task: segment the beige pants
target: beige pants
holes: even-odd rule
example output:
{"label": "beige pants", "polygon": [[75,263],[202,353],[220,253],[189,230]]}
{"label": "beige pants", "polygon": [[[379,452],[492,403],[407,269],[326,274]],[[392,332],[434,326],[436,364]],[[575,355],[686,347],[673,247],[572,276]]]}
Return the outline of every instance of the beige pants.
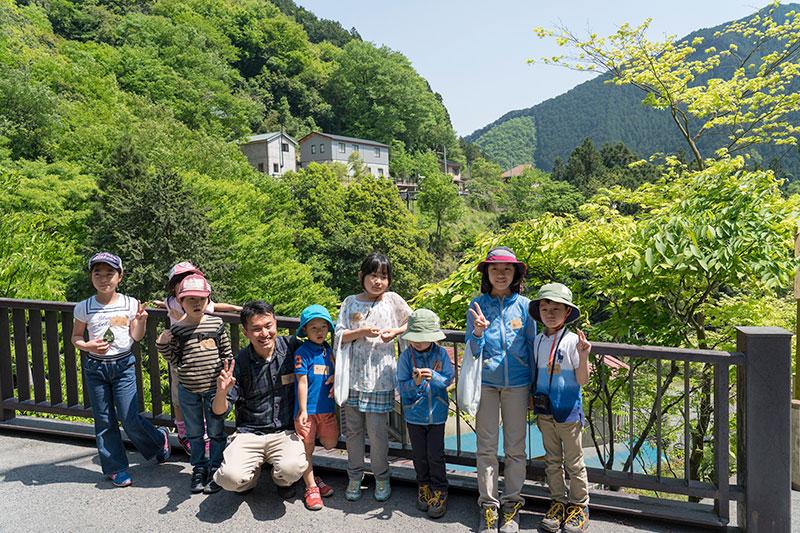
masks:
{"label": "beige pants", "polygon": [[[527,427],[526,415],[529,390],[528,386],[518,387],[498,387],[482,385],[480,404],[476,416],[477,470],[479,495],[478,504],[498,507],[503,503],[524,503],[521,491],[525,478],[526,466],[525,438]],[[497,456],[500,424],[501,415],[504,446],[504,487],[502,498],[498,498],[499,491],[498,472],[499,463]]]}
{"label": "beige pants", "polygon": [[[581,442],[581,435],[583,428],[582,421],[557,423],[551,415],[537,415],[537,422],[545,450],[546,475],[552,500],[565,504],[576,504],[586,508],[589,501],[587,472],[585,467]],[[568,490],[565,479],[565,470],[569,474],[570,480]]]}
{"label": "beige pants", "polygon": [[288,486],[300,479],[308,466],[304,445],[294,431],[283,431],[275,433],[260,435],[249,433],[235,433],[224,452],[223,462],[214,475],[214,481],[227,491],[242,492],[254,487],[258,481],[262,465],[267,462],[273,465],[272,477],[277,486]]}

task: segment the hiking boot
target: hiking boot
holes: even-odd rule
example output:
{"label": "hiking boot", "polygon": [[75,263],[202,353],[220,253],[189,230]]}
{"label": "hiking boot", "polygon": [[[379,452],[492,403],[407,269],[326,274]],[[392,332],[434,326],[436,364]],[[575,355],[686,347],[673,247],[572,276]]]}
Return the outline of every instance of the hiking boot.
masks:
{"label": "hiking boot", "polygon": [[350,501],[358,501],[361,497],[361,485],[363,478],[358,479],[349,479],[345,494],[345,498]]}
{"label": "hiking boot", "polygon": [[589,525],[589,516],[588,507],[582,507],[576,504],[570,504],[566,510],[566,518],[563,525],[563,531],[566,533],[581,533],[587,530]]}
{"label": "hiking boot", "polygon": [[157,463],[162,463],[166,461],[169,457],[171,453],[171,448],[168,431],[165,428],[161,427],[157,431],[161,432],[164,438],[164,442],[161,450],[157,453],[156,457]]}
{"label": "hiking boot", "polygon": [[204,491],[207,483],[208,473],[206,469],[201,467],[197,467],[193,470],[190,482],[191,493],[200,493]]}
{"label": "hiking boot", "polygon": [[387,501],[391,495],[391,488],[389,478],[384,480],[377,480],[375,489],[374,490],[374,496],[377,502],[382,502]]}
{"label": "hiking boot", "polygon": [[319,510],[323,508],[323,503],[320,495],[320,491],[318,487],[314,486],[315,487],[309,487],[305,489],[304,498],[304,502],[307,509],[312,510]]}
{"label": "hiking boot", "polygon": [[439,518],[443,516],[446,511],[448,494],[447,491],[435,490],[429,500],[428,505],[427,513],[430,518]]}
{"label": "hiking boot", "polygon": [[558,532],[561,528],[564,522],[565,516],[565,507],[563,503],[552,501],[550,507],[541,523],[541,528],[546,531],[553,533]]}
{"label": "hiking boot", "polygon": [[498,508],[492,505],[481,505],[481,523],[479,529],[479,533],[498,533],[497,527],[498,517]]}
{"label": "hiking boot", "polygon": [[430,485],[424,484],[426,485],[418,485],[418,492],[416,505],[417,509],[423,512],[427,512],[429,505],[429,501],[432,496]]}
{"label": "hiking boot", "polygon": [[118,473],[109,475],[109,477],[114,485],[117,487],[126,487],[131,485],[132,483],[131,479],[129,475],[126,471],[123,471]]}
{"label": "hiking boot", "polygon": [[277,486],[277,491],[280,497],[285,500],[291,499],[296,496],[296,489],[295,482],[287,486]]}
{"label": "hiking boot", "polygon": [[322,497],[325,498],[332,496],[334,493],[334,489],[329,485],[323,481],[320,477],[316,476],[314,479],[316,484],[319,489],[319,492]]}
{"label": "hiking boot", "polygon": [[516,502],[514,503],[504,503],[501,508],[502,512],[501,523],[499,530],[499,533],[519,533],[519,521],[520,519],[519,510],[522,506],[522,502]]}

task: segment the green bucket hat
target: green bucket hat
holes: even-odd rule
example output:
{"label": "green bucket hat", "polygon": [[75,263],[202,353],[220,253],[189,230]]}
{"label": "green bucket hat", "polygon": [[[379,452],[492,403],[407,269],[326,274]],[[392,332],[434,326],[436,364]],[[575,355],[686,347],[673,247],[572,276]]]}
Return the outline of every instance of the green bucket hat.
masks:
{"label": "green bucket hat", "polygon": [[401,337],[403,340],[415,342],[435,342],[444,339],[445,335],[440,328],[440,319],[433,311],[426,309],[418,309],[409,316],[407,330]]}
{"label": "green bucket hat", "polygon": [[542,322],[539,310],[539,301],[546,299],[555,302],[563,303],[572,309],[566,319],[565,324],[570,323],[580,318],[581,313],[579,308],[572,303],[572,293],[570,289],[561,283],[550,283],[542,286],[539,290],[535,299],[530,302],[528,311],[530,316],[539,322]]}

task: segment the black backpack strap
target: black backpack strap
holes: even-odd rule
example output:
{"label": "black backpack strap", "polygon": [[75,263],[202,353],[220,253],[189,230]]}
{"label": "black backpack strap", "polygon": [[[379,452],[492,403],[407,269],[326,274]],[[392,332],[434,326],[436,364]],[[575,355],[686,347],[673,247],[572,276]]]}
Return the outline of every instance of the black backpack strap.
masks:
{"label": "black backpack strap", "polygon": [[211,338],[214,339],[217,346],[220,359],[224,358],[220,341],[219,340],[225,331],[224,321],[215,332],[210,333],[206,332],[200,333],[195,333],[191,335],[181,335],[173,333],[173,335],[178,341],[178,353],[175,361],[175,365],[178,366],[181,364],[184,352],[185,344],[191,339],[196,339],[200,341]]}

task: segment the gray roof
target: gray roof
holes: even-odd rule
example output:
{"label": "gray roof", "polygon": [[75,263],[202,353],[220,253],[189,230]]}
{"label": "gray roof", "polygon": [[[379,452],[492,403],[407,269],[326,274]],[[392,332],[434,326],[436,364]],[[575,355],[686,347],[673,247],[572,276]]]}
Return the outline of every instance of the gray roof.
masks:
{"label": "gray roof", "polygon": [[[263,141],[271,141],[274,137],[282,135],[280,131],[272,132],[248,136],[246,143],[256,142]],[[283,136],[290,140],[293,144],[298,145],[298,142],[284,132]]]}
{"label": "gray roof", "polygon": [[357,143],[388,148],[392,148],[390,146],[376,141],[331,134],[324,133],[320,132],[312,132],[300,140],[300,144],[312,136],[316,135],[327,138],[337,141]]}

